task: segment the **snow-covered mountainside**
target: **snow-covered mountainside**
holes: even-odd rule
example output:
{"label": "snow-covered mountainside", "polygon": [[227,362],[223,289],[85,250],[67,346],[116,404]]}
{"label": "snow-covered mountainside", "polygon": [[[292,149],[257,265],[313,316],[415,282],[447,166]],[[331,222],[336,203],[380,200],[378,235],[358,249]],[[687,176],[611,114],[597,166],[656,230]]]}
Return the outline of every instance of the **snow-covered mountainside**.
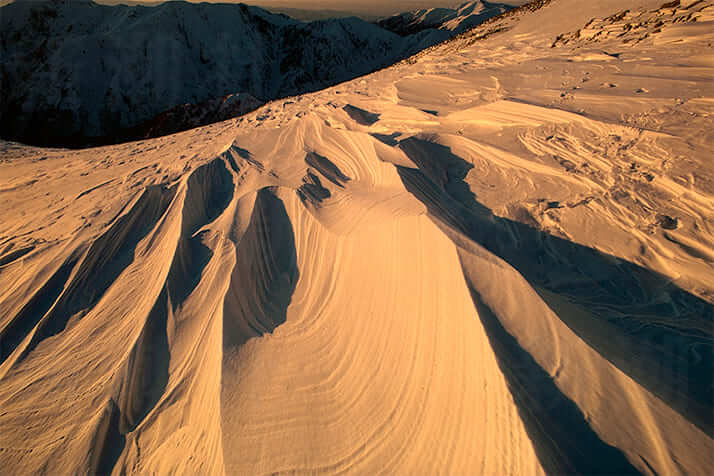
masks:
{"label": "snow-covered mountainside", "polygon": [[[188,103],[177,106],[156,116],[145,122],[120,133],[128,138],[146,138],[157,137],[233,118],[254,110],[265,103],[246,93],[241,94],[232,94],[195,104]],[[122,138],[113,136],[117,139]]]}
{"label": "snow-covered mountainside", "polygon": [[577,474],[714,475],[714,172],[714,1],[539,0],[388,68],[321,91],[274,101],[238,118],[160,138],[74,151],[0,142],[0,471],[4,474],[364,474],[545,475]]}
{"label": "snow-covered mountainside", "polygon": [[429,29],[434,29],[456,33],[461,33],[495,16],[499,15],[512,8],[508,5],[477,0],[478,1],[467,2],[454,9],[448,8],[437,8],[423,9],[402,13],[379,21],[378,25],[388,30],[403,36],[409,35]]}
{"label": "snow-covered mountainside", "polygon": [[[218,100],[230,94],[247,94],[263,102],[276,98],[314,90],[359,76],[390,64],[440,40],[444,36],[402,38],[373,24],[354,18],[303,23],[253,7],[235,4],[195,4],[183,2],[169,2],[156,7],[98,5],[88,1],[17,1],[0,9],[0,132],[4,137],[42,144],[77,144],[108,137],[116,139],[134,135],[138,126],[171,109],[187,104],[208,108],[205,120],[227,118],[209,113]],[[197,125],[188,123],[178,130]]]}

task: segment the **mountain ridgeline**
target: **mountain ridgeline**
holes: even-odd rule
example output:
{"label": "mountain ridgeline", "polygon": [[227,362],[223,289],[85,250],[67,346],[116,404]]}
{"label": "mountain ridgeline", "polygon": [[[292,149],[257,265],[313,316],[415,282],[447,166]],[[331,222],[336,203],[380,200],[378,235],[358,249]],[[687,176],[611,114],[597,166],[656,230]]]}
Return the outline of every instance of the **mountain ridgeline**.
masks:
{"label": "mountain ridgeline", "polygon": [[474,26],[474,11],[482,21],[488,17],[484,12],[500,13],[506,7],[476,2],[466,4],[457,10],[437,9],[404,14],[398,18],[409,19],[407,32],[398,20],[373,24],[354,17],[305,23],[244,4],[196,4],[185,2],[168,2],[154,7],[98,5],[90,1],[18,1],[0,8],[0,137],[38,145],[82,147],[163,135],[238,116],[274,99],[314,91],[380,69],[461,32],[465,25]]}
{"label": "mountain ridgeline", "polygon": [[460,34],[478,25],[491,18],[500,15],[513,7],[505,4],[482,1],[464,3],[457,8],[437,8],[423,9],[406,12],[383,19],[378,22],[379,26],[402,36],[412,35],[426,30],[433,29],[449,32],[453,34]]}

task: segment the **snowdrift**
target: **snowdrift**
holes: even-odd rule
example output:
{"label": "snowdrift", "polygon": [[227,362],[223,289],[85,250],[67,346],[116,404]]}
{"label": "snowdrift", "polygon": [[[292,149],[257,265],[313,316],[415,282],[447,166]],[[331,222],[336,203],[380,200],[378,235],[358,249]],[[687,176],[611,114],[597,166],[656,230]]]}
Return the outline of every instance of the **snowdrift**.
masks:
{"label": "snowdrift", "polygon": [[714,38],[713,2],[629,2],[625,12],[621,1],[553,0],[499,19],[393,67],[323,91],[270,103],[244,117],[158,139],[76,151],[0,143],[0,467],[10,474],[268,474],[281,473],[514,474],[713,474],[714,170],[711,166],[714,65],[707,46]]}

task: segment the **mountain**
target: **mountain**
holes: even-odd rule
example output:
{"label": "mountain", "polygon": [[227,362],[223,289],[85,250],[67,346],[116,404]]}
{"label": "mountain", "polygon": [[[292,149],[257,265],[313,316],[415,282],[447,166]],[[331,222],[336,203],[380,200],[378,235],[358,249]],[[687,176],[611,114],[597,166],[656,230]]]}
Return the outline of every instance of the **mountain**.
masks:
{"label": "mountain", "polygon": [[208,124],[222,121],[245,114],[258,108],[265,103],[246,93],[241,94],[231,94],[221,97],[212,99],[196,104],[187,103],[177,106],[154,117],[134,127],[121,131],[129,138],[138,137],[142,138],[157,137],[174,133]]}
{"label": "mountain", "polygon": [[713,1],[611,0],[541,0],[496,18],[392,66],[320,91],[276,100],[238,118],[158,138],[79,150],[37,147],[0,140],[0,466],[2,474],[267,474],[714,475],[714,124]]}
{"label": "mountain", "polygon": [[386,66],[432,44],[421,38],[403,38],[355,17],[304,23],[254,7],[237,4],[197,4],[181,2],[168,2],[155,7],[98,5],[87,0],[82,2],[54,0],[12,3],[0,9],[0,54],[3,59],[0,69],[0,127],[3,137],[35,143],[75,145],[127,138],[140,125],[180,105],[212,103],[229,94],[247,94],[263,102],[325,87]]}
{"label": "mountain", "polygon": [[409,35],[429,29],[444,30],[458,34],[472,28],[488,19],[501,14],[513,7],[500,3],[492,3],[479,0],[465,3],[456,8],[439,8],[421,9],[403,13],[380,20],[378,25],[388,30],[403,36]]}

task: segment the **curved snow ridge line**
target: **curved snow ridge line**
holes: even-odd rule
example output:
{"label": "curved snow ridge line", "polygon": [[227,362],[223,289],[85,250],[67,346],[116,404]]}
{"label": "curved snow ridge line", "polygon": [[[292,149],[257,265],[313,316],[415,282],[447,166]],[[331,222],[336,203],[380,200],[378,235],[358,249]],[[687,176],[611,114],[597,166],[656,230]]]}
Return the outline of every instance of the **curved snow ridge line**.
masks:
{"label": "curved snow ridge line", "polygon": [[[405,422],[438,420],[436,410],[425,411],[432,396],[422,394],[410,381],[422,382],[425,388],[458,388],[460,381],[452,376],[436,386],[431,365],[440,351],[433,350],[424,327],[443,325],[439,316],[455,314],[439,303],[452,298],[460,303],[455,336],[479,317],[487,330],[461,346],[478,341],[493,365],[487,386],[503,385],[503,371],[529,390],[511,391],[517,403],[506,398],[508,428],[515,427],[523,443],[523,464],[534,468],[629,471],[629,464],[672,470],[675,456],[687,450],[668,440],[659,422],[664,421],[708,450],[706,435],[610,365],[598,351],[607,351],[593,336],[594,323],[578,327],[562,298],[573,296],[573,289],[562,290],[536,273],[544,264],[531,262],[521,248],[544,240],[551,256],[544,267],[572,259],[573,246],[530,236],[528,229],[504,222],[476,202],[464,180],[471,167],[438,137],[415,137],[399,142],[399,148],[417,168],[396,167],[405,187],[439,219],[489,250],[486,262],[506,258],[519,272],[499,279],[492,270],[482,274],[505,289],[522,274],[528,279],[505,294],[535,297],[537,292],[547,304],[525,306],[547,315],[551,307],[560,311],[546,321],[546,330],[513,327],[520,312],[480,297],[475,311],[461,273],[453,245],[422,217],[396,217],[344,235],[335,235],[314,210],[304,206],[293,188],[264,188],[256,177],[265,171],[243,157],[224,154],[186,175],[151,214],[141,197],[155,195],[161,188],[142,192],[101,236],[90,245],[72,279],[87,284],[100,264],[122,263],[135,235],[151,227],[145,239],[139,240],[131,261],[105,290],[99,280],[87,301],[95,307],[56,335],[70,340],[85,333],[100,335],[109,328],[90,328],[101,314],[123,317],[108,321],[128,335],[121,359],[112,359],[113,370],[98,377],[105,401],[97,413],[95,389],[78,396],[77,414],[95,415],[77,424],[86,439],[75,438],[62,447],[68,453],[85,454],[78,464],[91,472],[132,467],[134,471],[197,470],[226,466],[247,469],[263,464],[258,460],[233,462],[240,449],[274,437],[276,446],[286,431],[297,437],[315,430],[305,418],[314,399],[324,398],[325,420],[315,420],[340,435],[347,420],[338,415],[347,408],[369,413],[364,404],[378,397],[368,383],[381,378],[379,387],[393,396],[343,449],[330,446],[338,437],[304,442],[322,448],[308,467],[299,461],[308,447],[295,448],[285,469],[366,470],[386,461],[399,467],[419,467],[413,448],[432,448],[426,435]],[[283,384],[270,380],[262,388],[259,360],[278,355],[282,345],[299,352],[293,357],[304,363],[313,353],[329,353],[333,368],[317,368],[319,386],[307,377],[293,388],[305,397],[295,408],[271,392]],[[589,418],[606,402],[578,393],[584,382],[562,362],[586,362],[610,394],[623,387],[631,399],[606,405],[610,414],[636,414],[627,437]],[[580,459],[581,447],[570,445],[546,410],[528,403],[533,394],[550,396],[592,445],[601,448],[601,459]],[[363,348],[376,327],[403,343],[397,355]],[[139,284],[152,284],[140,293],[148,297],[134,310],[109,305],[111,297],[132,296],[139,288],[128,284],[142,274]],[[489,467],[503,469],[504,461],[485,456],[499,451],[476,450],[486,442],[474,440],[468,447]],[[44,339],[17,363],[46,359],[50,339]],[[165,442],[192,449],[195,461],[178,454],[167,464]],[[411,449],[397,445],[392,434],[410,434],[422,442]],[[462,455],[452,460],[446,456],[439,464],[471,467],[478,462]],[[301,373],[293,368],[274,376],[289,386]],[[385,315],[405,320],[399,330],[374,320]],[[548,376],[528,378],[517,370],[538,365]],[[549,443],[529,425],[548,427],[556,443]],[[554,341],[545,352],[527,340],[534,337]],[[482,297],[488,292],[470,274],[467,283]],[[474,435],[454,423],[455,438],[473,439]],[[405,381],[389,383],[384,371],[408,376]],[[653,436],[631,447],[644,426]],[[328,302],[319,299],[314,287],[330,289]],[[252,400],[264,387],[267,409]],[[343,200],[335,208],[350,211],[359,204]],[[276,338],[248,340],[278,329]],[[592,251],[579,250],[586,255],[579,263],[594,259]],[[413,329],[407,324],[412,316],[420,316]],[[85,461],[87,447],[93,448],[91,461]],[[483,400],[475,386],[468,394]],[[350,180],[343,193],[361,182]],[[563,359],[563,351],[572,348],[573,355]],[[516,337],[516,347],[502,331]],[[489,345],[506,349],[493,354]],[[629,462],[610,446],[622,449]],[[502,438],[492,444],[509,446]],[[283,332],[295,340],[285,342]]]}
{"label": "curved snow ridge line", "polygon": [[236,264],[232,271],[230,284],[224,302],[224,345],[228,348],[240,346],[250,338],[270,332],[286,321],[286,311],[299,276],[296,260],[293,229],[282,202],[271,189],[263,188],[251,195],[252,211],[248,224],[237,248],[236,257]]}
{"label": "curved snow ridge line", "polygon": [[[519,311],[506,308],[478,279],[500,284],[499,292],[539,299],[531,287],[518,273],[500,279],[493,269],[471,273],[465,282],[454,244],[424,218],[401,217],[342,236],[333,234],[304,206],[293,189],[258,188],[254,193],[234,189],[245,164],[219,157],[188,174],[163,202],[168,204],[151,231],[137,246],[132,261],[82,318],[57,335],[72,339],[72,332],[110,308],[102,309],[112,293],[130,293],[128,281],[162,262],[160,278],[139,281],[153,284],[131,318],[131,311],[111,308],[112,314],[125,317],[111,323],[130,333],[123,355],[99,380],[105,399],[97,414],[95,390],[79,397],[73,408],[79,414],[95,416],[73,426],[84,436],[60,445],[66,453],[81,455],[78,468],[95,472],[129,467],[134,471],[246,470],[263,464],[255,458],[235,462],[235,456],[247,454],[256,441],[280,447],[289,433],[284,470],[367,470],[386,463],[401,468],[424,467],[417,454],[433,447],[433,432],[454,431],[447,438],[465,442],[437,462],[452,469],[482,467],[498,472],[514,472],[513,463],[536,472],[542,463],[547,470],[631,471],[631,465],[675,469],[672,455],[686,451],[665,437],[659,422],[664,420],[707,450],[706,439],[695,427],[623,375],[560,323],[563,315],[546,319],[548,330],[517,327]],[[470,166],[443,145],[412,137],[399,147],[420,169],[397,168],[404,184],[436,217],[524,269],[531,280],[530,263],[518,260],[516,235],[483,208],[479,208],[462,182]],[[635,409],[634,433],[624,435],[586,417],[606,402],[579,394],[583,379],[563,362],[586,362],[596,370],[586,373],[614,393],[621,386],[631,398],[607,410],[625,419]],[[89,249],[111,249],[102,264],[115,262],[126,247],[112,241],[150,226],[130,217],[144,216],[141,195]],[[581,459],[582,447],[570,445],[546,409],[528,403],[535,394],[551,397],[592,446],[600,447],[602,459]],[[328,353],[332,367],[311,369],[304,375],[291,366],[266,380],[260,369],[284,347],[291,348],[298,363],[317,353]],[[418,381],[426,388],[450,389],[460,423],[444,425],[439,395],[422,392]],[[519,435],[519,458],[493,458],[515,444],[499,432],[479,436],[476,428],[510,428]],[[499,425],[485,424],[486,414],[468,413],[475,400],[507,409],[497,411]],[[483,366],[490,361],[484,381],[490,392],[471,382],[465,392],[463,378],[474,368]],[[74,279],[86,281],[93,275],[98,256],[88,252]],[[355,422],[364,414],[373,415],[357,426],[360,430],[337,449],[346,421]],[[381,328],[380,346],[400,342],[395,352],[376,349],[367,341]],[[307,467],[302,461],[305,445],[321,448]],[[305,420],[312,405],[325,409],[323,419]],[[550,377],[529,377],[529,358]],[[329,437],[305,440],[298,435],[313,434],[318,424]],[[439,338],[445,314],[452,316],[448,337]],[[641,427],[651,427],[653,437],[635,444]],[[451,364],[433,362],[448,348],[453,352]],[[411,434],[414,447],[395,441],[394,435]],[[543,336],[554,345],[528,344],[528,337]],[[280,337],[248,340],[275,330],[280,323]],[[167,461],[167,444],[192,451],[175,453]],[[373,413],[363,405],[381,399],[385,402]],[[316,298],[315,288],[330,289],[324,301]],[[294,385],[292,394],[273,393],[284,385]],[[547,304],[528,305],[549,317]],[[483,228],[476,233],[470,213],[475,213]],[[548,427],[550,441],[536,431],[539,425]],[[52,354],[32,352],[22,357],[40,359]],[[511,344],[500,328],[517,338],[518,345]],[[475,309],[468,290],[480,293]],[[630,458],[628,463],[611,445],[621,449]],[[487,331],[472,325],[479,317]],[[493,264],[498,258],[486,253],[486,262]],[[303,395],[292,405],[284,398]],[[572,348],[574,355],[563,359],[562,353]],[[468,351],[478,341],[479,354]],[[43,339],[35,348],[54,344]],[[528,390],[512,390],[519,383]]]}
{"label": "curved snow ridge line", "polygon": [[[215,394],[216,384],[214,367],[195,366],[192,356],[220,355],[216,319],[194,314],[198,307],[205,311],[207,290],[213,287],[218,276],[231,276],[230,272],[209,272],[211,268],[227,270],[226,266],[232,266],[232,247],[223,247],[224,253],[218,254],[221,241],[212,240],[214,228],[233,205],[221,189],[228,181],[226,175],[227,167],[217,160],[192,173],[179,189],[166,218],[172,222],[170,235],[180,234],[169,247],[175,249],[172,265],[160,294],[126,361],[126,368],[118,373],[116,393],[101,410],[88,429],[94,435],[90,440],[107,442],[93,445],[93,456],[87,464],[90,470],[104,471],[113,468],[132,468],[133,472],[160,468],[167,469],[157,458],[165,442],[180,436],[183,448],[188,435],[176,427],[176,418],[185,426],[197,425],[196,429],[209,441],[204,445],[192,446],[197,461],[190,462],[175,456],[172,460],[172,469],[204,468],[203,463],[213,461],[220,467],[220,449],[210,442],[215,441],[219,432],[210,422],[217,415]],[[275,217],[283,207],[272,191],[262,188],[256,195],[249,225],[241,238],[237,261],[248,259],[247,265],[238,266],[260,281],[269,279],[272,273],[280,278],[281,272],[271,272],[281,261],[264,248],[264,252],[252,252],[250,245],[261,247],[280,235],[271,230],[277,225],[279,230],[290,222]],[[153,349],[155,362],[149,362],[148,349],[143,342],[151,335],[159,343],[165,339],[170,344],[169,363],[162,363],[159,350]],[[186,250],[201,250],[196,240],[208,245],[214,254],[202,271],[194,256],[185,256]],[[194,408],[205,408],[211,418],[204,418],[199,422],[184,412],[171,410],[179,401],[195,401],[181,404]],[[170,292],[175,287],[174,280],[183,282],[199,273],[202,277],[193,290]],[[212,383],[201,396],[183,389],[198,381]],[[198,334],[183,335],[180,321],[193,321],[193,326],[199,326]],[[156,254],[161,242],[153,236],[147,249]],[[163,379],[169,380],[153,390],[141,387]],[[221,291],[208,293],[216,303],[221,302]],[[133,393],[141,390],[147,399],[156,401],[139,401]],[[261,291],[271,290],[269,286],[257,289],[255,295],[260,300]],[[124,445],[123,453],[116,455],[116,444]],[[182,353],[180,341],[191,350]],[[224,293],[230,286],[222,278]],[[293,192],[289,203],[298,203]],[[422,357],[423,362],[430,362],[431,358]],[[212,352],[205,352],[205,346],[212,348]]]}
{"label": "curved snow ridge line", "polygon": [[[282,323],[277,313],[276,292],[290,298],[282,268],[294,269],[292,281],[296,280],[294,260],[283,245],[284,232],[289,232],[289,221],[280,217],[280,201],[269,189],[261,189],[254,196],[237,200],[232,195],[233,181],[226,163],[219,158],[190,173],[175,208],[181,211],[181,231],[166,282],[129,357],[112,402],[112,412],[102,431],[110,452],[103,452],[94,469],[109,472],[112,468],[131,467],[138,471],[165,469],[160,442],[173,438],[181,426],[194,425],[199,436],[190,444],[183,435],[181,445],[193,445],[194,455],[188,460],[174,461],[171,467],[197,470],[213,460],[212,473],[222,467],[220,444],[219,404],[220,358],[222,347],[241,346],[248,338],[260,335]],[[230,214],[243,207],[244,200],[249,200],[253,210],[247,227],[240,238],[239,252],[224,238],[230,234],[222,227],[230,224]],[[187,409],[172,418],[170,409],[176,400],[194,409]],[[207,353],[215,356],[208,370],[197,362]],[[198,382],[210,382],[203,392],[187,391]],[[192,415],[196,408],[209,412],[199,419]],[[248,298],[232,301],[231,296],[237,293]],[[209,318],[205,317],[206,306],[215,309]],[[271,236],[279,241],[271,248]],[[241,306],[248,306],[241,315]]]}
{"label": "curved snow ridge line", "polygon": [[[154,268],[160,279],[142,279],[134,274],[146,265],[145,260],[136,259],[167,217],[166,210],[176,190],[151,187],[139,194],[126,208],[105,233],[89,245],[68,278],[67,283],[54,283],[64,289],[51,309],[3,365],[5,375],[36,367],[44,370],[30,379],[29,386],[41,379],[58,388],[68,385],[81,390],[73,395],[73,399],[65,403],[65,429],[53,433],[60,436],[50,443],[43,443],[37,449],[40,454],[49,451],[74,455],[77,472],[90,471],[97,468],[102,458],[87,450],[97,443],[96,452],[101,450],[101,440],[112,439],[111,446],[116,443],[113,429],[107,426],[109,421],[118,423],[116,405],[109,405],[107,419],[87,426],[83,423],[89,420],[89,412],[95,411],[93,403],[99,394],[110,394],[114,372],[124,362],[122,344],[134,341],[132,334],[141,331],[142,325],[134,325],[135,319],[141,320],[143,314],[148,312],[153,301],[152,288],[160,287],[162,262],[160,257],[149,264],[149,269]],[[34,399],[25,397],[21,389],[13,388],[17,380],[9,380],[5,385],[0,399],[7,403],[22,397],[31,404]],[[26,417],[28,428],[52,414],[50,407],[40,406],[38,411]],[[94,337],[93,344],[100,347],[106,346],[107,332],[112,335],[112,347],[105,347],[105,354],[96,354],[82,336],[86,333]],[[122,293],[141,297],[131,300],[132,305],[116,306],[122,299]],[[115,281],[97,279],[95,272],[108,268],[105,278],[113,277]],[[52,356],[58,354],[68,356],[62,368]],[[73,315],[56,313],[58,309],[81,309]],[[65,466],[55,468],[58,472],[67,470]],[[48,329],[58,332],[48,336]],[[113,319],[105,320],[111,314]]]}
{"label": "curved snow ridge line", "polygon": [[[106,289],[94,270],[102,249],[118,264],[128,248],[107,238],[86,240],[91,228],[71,242],[43,245],[0,269],[2,282],[22,281],[0,292],[0,329],[13,320],[18,341],[25,339],[68,286],[78,293],[70,278],[91,246],[94,257],[77,273],[92,306],[25,354],[14,347],[2,368],[0,431],[0,466],[12,472],[243,474],[284,472],[548,474],[562,472],[672,474],[712,474],[712,306],[675,278],[681,268],[691,270],[694,283],[708,289],[709,169],[687,170],[678,153],[701,166],[707,142],[704,116],[691,116],[666,139],[635,129],[556,113],[548,120],[548,109],[499,103],[485,114],[503,136],[499,139],[481,125],[442,120],[435,106],[465,108],[463,86],[498,89],[495,95],[515,92],[508,72],[489,65],[489,78],[440,83],[442,100],[428,104],[432,91],[413,103],[431,112],[369,100],[367,92],[344,100],[379,118],[370,125],[359,124],[328,100],[279,129],[270,130],[288,114],[248,131],[245,123],[178,136],[177,154],[155,149],[163,140],[108,152],[102,165],[115,165],[130,148],[139,165],[155,161],[156,169],[93,193],[97,207],[85,209],[90,200],[73,201],[71,211],[83,214],[111,202],[100,198],[140,180],[167,182],[178,176],[168,208],[132,253],[127,265]],[[46,153],[79,160],[91,154],[24,150],[10,153],[11,168],[40,174],[47,163],[27,166]],[[39,220],[24,221],[20,199],[5,195],[19,206],[8,214],[13,235],[34,229]],[[197,145],[206,149],[190,158],[159,173],[157,155],[169,161]],[[28,236],[3,238],[12,247],[41,242],[47,231],[31,231]],[[298,197],[306,176],[324,197],[313,202]],[[89,186],[113,177],[107,172],[55,198],[74,198]],[[446,57],[423,68],[452,74]],[[651,229],[636,228],[641,211],[654,222]],[[436,118],[400,128],[398,118]],[[665,173],[663,159],[691,174]],[[27,200],[40,211],[44,190]],[[58,186],[60,172],[44,179],[48,188]],[[650,111],[655,122],[678,116]],[[135,230],[114,234],[130,242]],[[594,11],[598,5],[582,1],[577,6]],[[685,98],[697,92],[680,83]],[[667,191],[668,176],[681,187]],[[568,71],[577,71],[583,63],[567,63]],[[673,196],[687,189],[695,199]],[[255,116],[276,112],[273,104]],[[510,62],[527,60],[516,51]],[[219,149],[230,133],[232,146]],[[671,53],[685,56],[686,44]],[[550,23],[533,20],[538,29]]]}
{"label": "curved snow ridge line", "polygon": [[[88,349],[79,347],[82,333],[94,334],[100,343],[112,332],[117,358],[95,362],[84,378],[95,383],[68,405],[71,413],[84,414],[99,391],[109,397],[107,422],[99,424],[96,438],[109,440],[110,454],[103,454],[99,444],[90,466],[79,466],[78,471],[95,471],[112,467],[118,456],[117,445],[138,426],[170,386],[167,375],[170,353],[172,365],[178,355],[174,341],[180,333],[180,310],[190,291],[185,283],[196,283],[210,251],[201,244],[202,236],[193,236],[202,226],[211,222],[225,204],[225,190],[219,188],[233,182],[222,161],[214,161],[189,174],[183,184],[167,189],[157,185],[147,188],[134,199],[100,237],[87,246],[71,252],[64,266],[54,273],[40,290],[3,329],[3,357],[2,374],[6,376],[27,359],[30,367],[45,361],[46,370],[52,370],[58,363],[47,360],[54,352],[64,353],[74,348],[77,356],[67,363],[70,368],[80,365]],[[7,402],[19,397],[23,390],[6,385],[0,399]],[[62,437],[57,441],[68,451],[87,452],[77,447],[77,438],[66,440]],[[51,372],[45,375],[58,385],[67,385],[68,374]],[[101,319],[111,313],[114,331]],[[78,465],[90,464],[85,458],[77,458]],[[126,296],[142,296],[137,300],[126,301]],[[43,302],[52,304],[46,312],[42,310]],[[29,326],[33,317],[39,320]],[[74,426],[68,421],[68,430]]]}
{"label": "curved snow ridge line", "polygon": [[[39,342],[61,332],[70,320],[81,318],[85,309],[93,307],[118,275],[122,272],[137,245],[151,230],[165,210],[173,194],[172,190],[164,191],[160,185],[143,190],[111,224],[106,232],[87,246],[85,251],[80,247],[71,252],[65,263],[25,305],[8,325],[2,329],[3,347],[3,358],[16,353],[14,361],[30,352]],[[26,326],[34,318],[39,319],[31,332],[31,339],[26,339],[29,329],[23,331],[16,326]],[[43,304],[50,307],[41,312]]]}
{"label": "curved snow ridge line", "polygon": [[[655,331],[661,336],[666,335],[667,345],[677,345],[684,349],[697,346],[704,350],[712,344],[705,331],[711,324],[711,308],[706,302],[671,285],[665,277],[630,263],[612,263],[604,253],[551,235],[510,219],[496,216],[486,207],[480,203],[466,182],[473,165],[453,152],[470,151],[464,147],[448,147],[442,144],[452,144],[448,139],[434,138],[432,143],[416,137],[402,142],[401,146],[422,169],[398,168],[408,190],[415,194],[434,214],[512,265],[534,284],[580,302],[601,318],[621,328],[624,334],[632,334],[646,346],[640,350],[649,354],[654,351],[645,348],[654,345],[644,337],[652,337],[649,330],[639,328],[643,322],[659,323]],[[697,377],[683,377],[694,394],[699,402],[699,409],[689,408],[684,412],[698,414],[704,427],[711,425],[705,415],[709,377],[698,358],[689,356],[688,370],[697,372]],[[650,310],[651,302],[657,302],[663,290],[689,310],[685,311],[677,308]],[[593,296],[588,295],[587,282],[602,289]],[[622,283],[622,289],[602,287],[609,281]],[[677,395],[680,384],[668,383]],[[659,325],[665,323],[675,328],[669,332]],[[675,381],[680,377],[672,375],[665,378]],[[698,407],[693,401],[684,406]],[[571,276],[570,281],[559,275]],[[632,315],[632,319],[621,319],[626,316]],[[547,264],[551,269],[542,269]]]}
{"label": "curved snow ridge line", "polygon": [[[379,468],[421,468],[439,444],[434,431],[454,442],[453,449],[440,456],[438,463],[457,472],[478,466],[494,471],[514,465],[532,473],[538,466],[512,404],[507,404],[500,425],[493,425],[486,436],[481,402],[496,406],[507,390],[478,326],[453,246],[426,218],[412,216],[363,228],[350,235],[334,235],[306,209],[292,192],[282,199],[293,226],[300,277],[287,310],[287,320],[272,337],[250,340],[234,354],[225,354],[223,380],[224,453],[227,473],[251,471],[269,462],[273,471],[348,472],[370,471]],[[441,416],[441,404],[447,393],[465,412]],[[258,448],[281,448],[281,461],[261,461]],[[498,456],[514,445],[523,449],[523,455],[510,462]],[[262,373],[266,364],[289,349],[289,356],[267,374]],[[463,380],[469,369],[482,366],[485,376]],[[452,310],[452,321],[444,326],[438,318]],[[458,349],[453,355],[441,354],[447,346]],[[451,288],[460,290],[451,300],[447,297]],[[276,392],[285,384],[292,390],[288,393]],[[349,438],[343,433],[350,426],[355,427]],[[309,408],[322,408],[316,415]],[[485,380],[490,392],[482,390]],[[445,360],[434,360],[440,354]]]}
{"label": "curved snow ridge line", "polygon": [[[698,454],[708,454],[714,446],[706,434],[646,389],[630,378],[591,347],[568,327],[562,313],[578,311],[574,309],[557,308],[557,315],[553,310],[553,300],[545,300],[514,270],[504,263],[498,264],[466,251],[460,251],[465,273],[481,318],[517,401],[529,433],[534,440],[541,460],[549,473],[607,474],[638,474],[655,467],[657,471],[694,472],[711,469],[704,460],[701,466],[679,460],[676,455],[692,447],[672,435],[688,435]],[[584,391],[583,386],[601,389],[597,392]],[[524,321],[523,308],[529,309],[528,321]],[[606,392],[609,396],[606,402],[599,397]],[[493,274],[504,275],[499,279]]]}
{"label": "curved snow ridge line", "polygon": [[[221,334],[221,302],[227,286],[227,276],[234,260],[231,246],[223,233],[209,229],[233,203],[234,182],[228,164],[219,157],[191,172],[182,186],[182,196],[175,208],[180,217],[180,230],[163,288],[147,320],[147,325],[132,352],[147,361],[138,363],[129,360],[129,380],[119,388],[119,401],[140,398],[138,413],[134,408],[122,409],[122,415],[132,416],[132,410],[137,413],[131,425],[122,424],[117,431],[125,436],[125,445],[104,461],[105,469],[132,467],[134,471],[160,471],[165,463],[157,452],[165,442],[177,437],[194,450],[192,455],[175,455],[174,468],[193,467],[192,459],[197,457],[204,470],[213,473],[223,467],[220,449],[219,395]],[[145,333],[153,336],[151,349],[144,346]],[[200,429],[194,436],[181,427]]]}
{"label": "curved snow ridge line", "polygon": [[[599,209],[599,222],[615,234],[606,249],[617,248],[615,235],[627,239],[634,235],[642,250],[652,250],[644,261],[646,265],[688,287],[687,283],[701,281],[707,285],[713,283],[706,262],[711,252],[706,245],[709,234],[707,224],[712,198],[705,185],[695,188],[693,175],[683,184],[662,170],[677,157],[666,145],[679,138],[672,135],[589,118],[576,113],[510,100],[500,100],[481,106],[471,107],[446,116],[441,123],[448,133],[440,133],[438,142],[448,146],[476,167],[469,177],[469,186],[481,185],[479,192],[492,196],[503,203],[503,197],[498,194],[498,186],[508,182],[518,189],[510,203],[502,204],[497,213],[512,213],[575,241],[590,243],[594,239],[581,233],[576,225],[572,231],[558,221],[562,218],[579,220],[576,214],[544,213],[543,205],[551,203],[567,212],[578,206],[592,204],[584,208]],[[696,247],[670,245],[660,236],[653,236],[653,231],[666,217],[680,213],[695,221],[693,231],[702,243]],[[517,154],[486,144],[494,131],[505,132],[514,127],[527,127],[525,131],[517,131],[517,139],[531,154]],[[663,260],[649,259],[654,254],[669,258],[666,266]],[[709,291],[693,290],[700,296],[707,298]],[[503,177],[503,169],[508,168],[508,177]],[[568,202],[560,202],[559,197],[568,197]],[[554,197],[547,201],[542,196]]]}
{"label": "curved snow ridge line", "polygon": [[[533,246],[523,227],[493,216],[489,211],[475,202],[467,206],[470,192],[459,189],[459,181],[466,175],[450,162],[460,160],[448,150],[441,151],[438,162],[427,159],[436,156],[439,145],[415,143],[406,149],[420,170],[399,169],[407,188],[426,204],[433,218],[441,223],[459,246],[464,269],[478,309],[503,369],[507,374],[531,435],[535,438],[541,459],[548,471],[597,473],[610,472],[626,473],[636,470],[649,471],[653,467],[675,472],[682,470],[682,464],[693,465],[684,472],[696,472],[712,462],[703,462],[701,468],[692,462],[682,463],[674,454],[687,451],[686,445],[668,434],[686,435],[697,444],[696,454],[711,454],[714,445],[708,435],[713,425],[708,405],[711,369],[697,359],[678,363],[666,374],[657,371],[660,350],[651,349],[646,331],[640,336],[602,321],[595,307],[587,308],[602,299],[602,304],[618,305],[590,294],[585,302],[570,302],[574,296],[568,291],[559,289],[538,277],[538,272],[528,260],[538,250],[512,252],[507,249]],[[658,333],[667,333],[666,341],[681,348],[712,345],[704,334],[686,336],[659,328]],[[581,389],[585,362],[593,369],[585,373],[609,395],[627,395],[626,399],[615,404],[621,397],[609,397],[608,403]],[[559,247],[568,254],[584,255],[577,261],[582,264],[599,259],[596,253],[574,244],[554,242],[556,254]],[[587,444],[581,449],[569,441],[573,425]],[[557,253],[555,262],[538,264],[555,270],[564,265]],[[509,269],[512,276],[499,278],[494,275],[498,269]],[[648,357],[642,364],[625,348]],[[566,424],[552,420],[555,407],[559,418],[571,419]],[[639,428],[648,428],[647,438],[636,437]],[[621,348],[604,342],[601,336],[621,343]],[[588,458],[599,444],[602,454],[595,458]],[[535,404],[544,398],[551,400],[552,407]],[[610,423],[613,414],[617,414],[617,430]],[[689,305],[697,306],[697,298],[688,296]],[[473,270],[473,253],[481,264]],[[578,370],[570,370],[574,362],[579,362]],[[524,320],[523,309],[528,309],[528,319]],[[632,424],[621,424],[634,416]],[[612,447],[620,448],[628,460]],[[682,359],[681,355],[669,355],[673,359]],[[543,372],[540,384],[537,373]],[[608,410],[599,415],[604,405]],[[500,260],[507,260],[515,269]]]}

